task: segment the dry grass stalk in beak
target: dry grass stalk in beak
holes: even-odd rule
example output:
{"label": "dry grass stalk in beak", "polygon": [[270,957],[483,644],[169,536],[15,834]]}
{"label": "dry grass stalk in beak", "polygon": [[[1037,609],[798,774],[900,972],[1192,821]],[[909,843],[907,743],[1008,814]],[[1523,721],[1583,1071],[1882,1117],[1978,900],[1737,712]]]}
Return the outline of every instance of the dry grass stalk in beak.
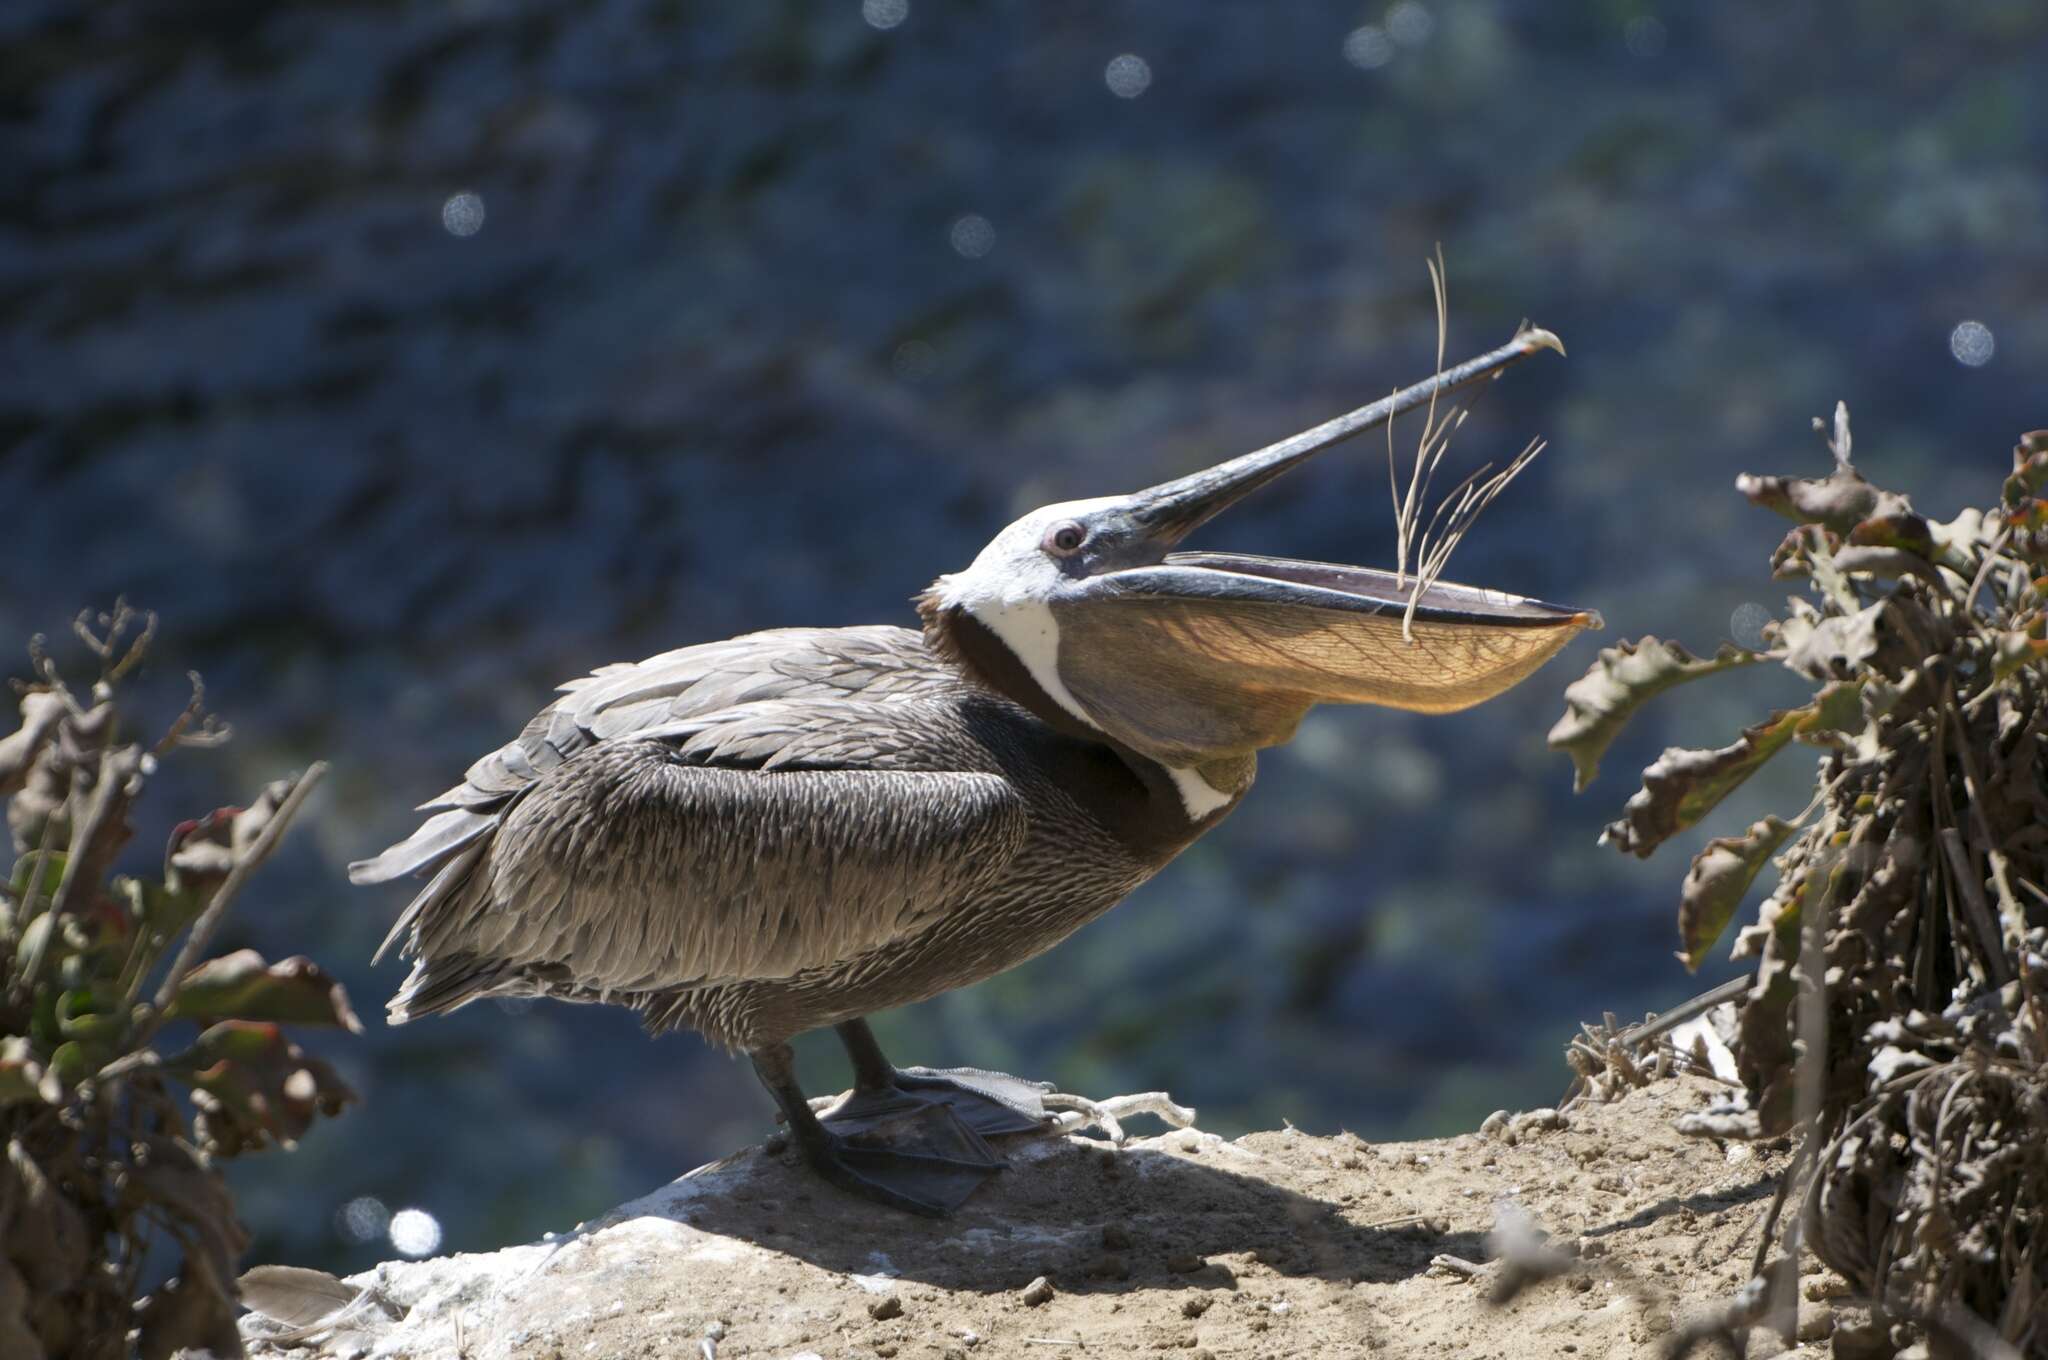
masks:
{"label": "dry grass stalk in beak", "polygon": [[[1439,417],[1433,393],[1404,495],[1400,485],[1391,422],[1388,427],[1388,459],[1390,490],[1395,516],[1398,579],[1407,581],[1413,559],[1414,573],[1403,621],[1403,640],[1413,646],[1413,620],[1421,598],[1441,579],[1454,552],[1484,511],[1547,445],[1540,439],[1533,440],[1508,464],[1496,472],[1492,463],[1483,464],[1440,501],[1425,526],[1422,516],[1431,483],[1447,451],[1451,436],[1462,426],[1468,413],[1463,407],[1450,407]],[[1426,262],[1431,278],[1438,325],[1437,374],[1444,372],[1448,327],[1447,274],[1440,245],[1435,256]],[[1563,346],[1554,335],[1525,325],[1523,334],[1533,333],[1545,344],[1563,353]]]}

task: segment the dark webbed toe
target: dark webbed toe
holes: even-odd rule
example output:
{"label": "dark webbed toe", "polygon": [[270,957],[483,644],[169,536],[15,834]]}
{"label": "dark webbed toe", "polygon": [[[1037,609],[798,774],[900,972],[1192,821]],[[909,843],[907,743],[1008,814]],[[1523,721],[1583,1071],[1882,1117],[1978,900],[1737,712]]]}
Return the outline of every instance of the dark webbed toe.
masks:
{"label": "dark webbed toe", "polygon": [[830,1127],[915,1107],[937,1107],[951,1111],[967,1129],[984,1138],[1045,1132],[1052,1117],[1041,1101],[1051,1086],[972,1068],[938,1070],[915,1067],[893,1071],[886,1086],[875,1088],[857,1087],[819,1116]]}
{"label": "dark webbed toe", "polygon": [[1005,1168],[1005,1162],[946,1102],[868,1099],[849,1113],[833,1113],[820,1120],[815,1134],[799,1132],[798,1143],[808,1163],[822,1175],[849,1192],[929,1217],[949,1215],[982,1184]]}

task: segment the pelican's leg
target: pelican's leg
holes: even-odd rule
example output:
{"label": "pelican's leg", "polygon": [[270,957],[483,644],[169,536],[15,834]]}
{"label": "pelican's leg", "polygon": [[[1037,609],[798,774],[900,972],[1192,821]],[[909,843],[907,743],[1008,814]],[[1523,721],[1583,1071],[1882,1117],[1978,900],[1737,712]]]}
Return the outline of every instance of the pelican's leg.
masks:
{"label": "pelican's leg", "polygon": [[984,1181],[1004,1168],[1003,1160],[946,1106],[920,1102],[869,1111],[866,1118],[825,1123],[813,1111],[794,1077],[793,1050],[786,1043],[750,1053],[758,1075],[784,1113],[792,1139],[813,1169],[843,1190],[907,1211],[930,1216],[947,1216]]}
{"label": "pelican's leg", "polygon": [[1046,1108],[1045,1097],[1054,1090],[1050,1085],[971,1068],[937,1070],[919,1067],[898,1069],[882,1053],[866,1021],[856,1019],[835,1027],[849,1054],[856,1078],[852,1092],[820,1114],[826,1126],[846,1125],[923,1106],[945,1108],[976,1133],[985,1137],[1048,1132],[1058,1117]]}

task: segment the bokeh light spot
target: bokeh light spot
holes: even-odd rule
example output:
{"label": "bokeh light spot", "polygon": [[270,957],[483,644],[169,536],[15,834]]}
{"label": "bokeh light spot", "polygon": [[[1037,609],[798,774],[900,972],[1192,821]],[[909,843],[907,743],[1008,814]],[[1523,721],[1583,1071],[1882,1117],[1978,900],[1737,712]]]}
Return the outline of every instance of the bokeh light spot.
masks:
{"label": "bokeh light spot", "polygon": [[372,1196],[359,1196],[346,1202],[336,1213],[336,1227],[344,1239],[354,1243],[363,1243],[381,1238],[389,1225],[391,1214],[382,1201]]}
{"label": "bokeh light spot", "polygon": [[1108,63],[1104,76],[1106,84],[1113,94],[1123,99],[1135,99],[1144,93],[1151,83],[1152,76],[1149,66],[1142,58],[1131,53],[1118,56]]}
{"label": "bokeh light spot", "polygon": [[1385,23],[1387,31],[1396,43],[1410,47],[1418,47],[1427,42],[1434,32],[1436,20],[1428,8],[1415,0],[1403,0],[1387,12]]}
{"label": "bokeh light spot", "polygon": [[1364,70],[1379,69],[1390,62],[1394,54],[1393,43],[1384,29],[1375,25],[1367,25],[1354,29],[1346,38],[1343,45],[1343,57],[1353,65]]}
{"label": "bokeh light spot", "polygon": [[987,256],[996,242],[996,233],[988,219],[977,214],[967,214],[956,220],[949,230],[949,240],[953,250],[964,258],[977,259]]}
{"label": "bokeh light spot", "polygon": [[1982,367],[1992,359],[1996,348],[1994,335],[1988,327],[1977,320],[1965,320],[1956,325],[1950,335],[1949,344],[1953,356],[1962,364],[1972,367]]}
{"label": "bokeh light spot", "polygon": [[417,1208],[405,1208],[393,1215],[389,1224],[389,1237],[393,1247],[405,1256],[416,1258],[428,1256],[439,1247],[442,1239],[442,1231],[437,1219],[427,1211]]}
{"label": "bokeh light spot", "polygon": [[463,191],[452,195],[444,202],[441,213],[442,226],[452,235],[463,238],[474,236],[484,226],[486,211],[482,198],[474,192]]}
{"label": "bokeh light spot", "polygon": [[870,26],[879,30],[889,30],[901,25],[909,15],[909,0],[863,0],[862,17]]}
{"label": "bokeh light spot", "polygon": [[1630,20],[1624,28],[1624,44],[1631,55],[1645,59],[1656,57],[1664,51],[1668,36],[1668,30],[1662,21],[1652,16],[1639,16]]}
{"label": "bokeh light spot", "polygon": [[1733,611],[1730,621],[1730,635],[1737,646],[1753,651],[1764,649],[1768,643],[1764,630],[1774,620],[1767,607],[1755,602],[1744,602]]}

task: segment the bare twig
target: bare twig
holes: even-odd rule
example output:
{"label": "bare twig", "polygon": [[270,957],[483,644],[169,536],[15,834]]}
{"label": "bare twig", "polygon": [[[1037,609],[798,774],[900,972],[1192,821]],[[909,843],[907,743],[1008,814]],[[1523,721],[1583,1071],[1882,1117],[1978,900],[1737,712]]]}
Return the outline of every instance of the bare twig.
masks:
{"label": "bare twig", "polygon": [[[35,988],[53,936],[61,927],[61,918],[69,912],[83,882],[95,890],[101,880],[101,872],[116,847],[103,846],[102,839],[118,829],[135,792],[141,766],[139,752],[133,746],[111,747],[103,752],[92,800],[83,820],[74,825],[63,869],[49,909],[50,923],[36,939],[29,956],[14,981],[23,996]],[[37,873],[40,877],[42,860],[39,854]]]}
{"label": "bare twig", "polygon": [[[15,916],[18,931],[24,932],[35,917],[35,908],[53,838],[56,820],[53,816],[45,822],[37,849],[33,854],[21,901],[16,905]],[[25,997],[32,988],[31,980],[40,970],[49,935],[56,925],[54,921],[44,931],[16,978],[17,1000]]]}
{"label": "bare twig", "polygon": [[1964,598],[1961,611],[1966,617],[1971,613],[1976,597],[1993,567],[1999,560],[2000,551],[2009,540],[2012,532],[2009,526],[2000,532],[1990,545],[1986,547],[1984,558]]}
{"label": "bare twig", "polygon": [[1998,922],[1984,894],[1983,883],[1971,864],[1960,830],[1952,826],[1939,829],[1937,836],[1951,870],[1955,888],[1965,908],[1965,915],[1975,934],[1987,981],[1994,987],[2001,987],[2012,980],[2011,966],[2004,949]]}
{"label": "bare twig", "polygon": [[[154,747],[154,754],[161,756],[178,747],[211,748],[225,744],[232,736],[232,727],[204,710],[205,690],[203,679],[197,671],[187,671],[192,693],[187,705],[173,721]],[[196,722],[198,730],[191,730]]]}
{"label": "bare twig", "polygon": [[186,974],[204,954],[227,909],[249,876],[268,858],[308,796],[327,771],[326,762],[315,762],[301,775],[246,853],[239,858],[193,925],[157,993],[151,1017],[143,1023],[141,1037],[135,1041],[139,1046],[161,1023],[161,1018],[176,996]]}

